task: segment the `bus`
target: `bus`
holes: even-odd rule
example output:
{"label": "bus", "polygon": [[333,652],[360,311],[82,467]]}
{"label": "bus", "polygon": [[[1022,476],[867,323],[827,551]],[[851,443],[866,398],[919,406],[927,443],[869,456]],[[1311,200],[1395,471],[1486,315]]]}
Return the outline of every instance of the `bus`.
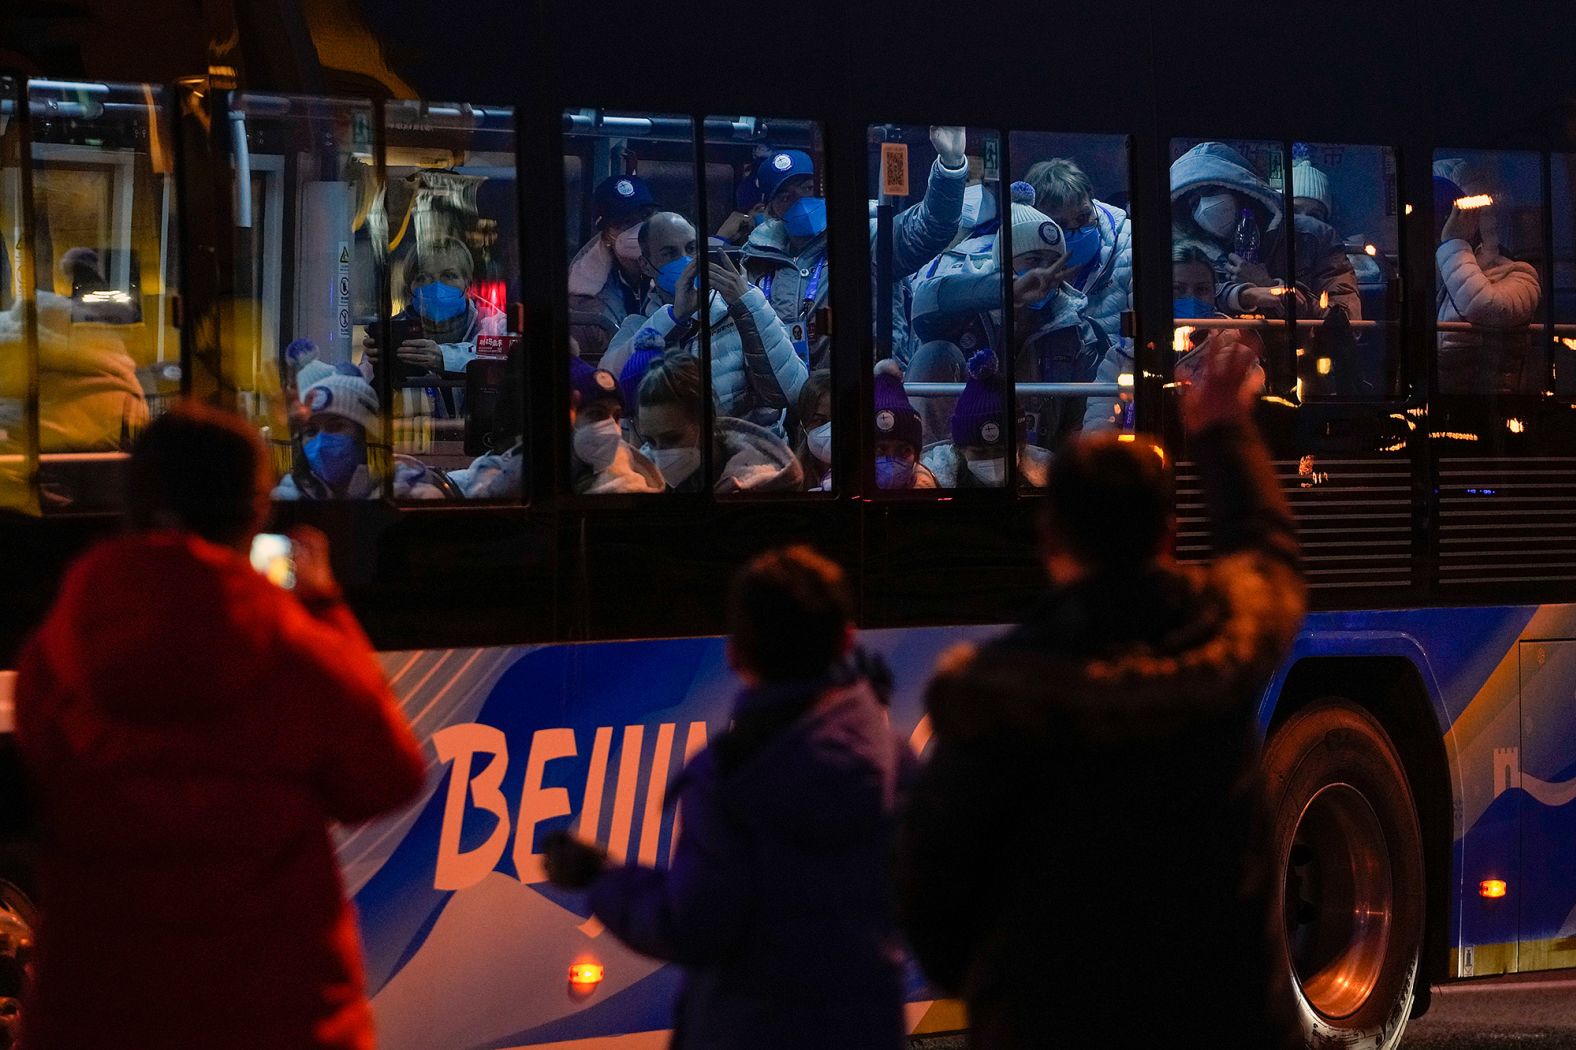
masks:
{"label": "bus", "polygon": [[[79,4],[56,20],[15,14],[0,53],[0,543],[6,548],[0,666],[12,661],[74,553],[115,529],[129,441],[178,396],[230,407],[258,425],[281,476],[277,521],[317,524],[431,764],[417,804],[340,838],[343,878],[358,907],[380,1039],[395,1049],[663,1046],[678,972],[623,948],[541,872],[540,842],[557,829],[593,837],[616,858],[662,866],[680,830],[664,791],[684,760],[726,727],[733,686],[723,659],[721,597],[731,569],[768,545],[808,541],[844,564],[856,586],[861,639],[894,667],[893,720],[924,755],[924,683],[944,648],[999,633],[1043,587],[1034,551],[1035,480],[1058,433],[1103,428],[1159,439],[1176,469],[1179,558],[1208,557],[1207,521],[1174,401],[1204,335],[1223,326],[1253,332],[1263,345],[1260,420],[1297,519],[1314,609],[1260,701],[1285,951],[1309,1045],[1394,1048],[1439,983],[1576,966],[1576,359],[1576,75],[1548,49],[1564,27],[1549,6],[1396,3],[1319,16],[1239,2],[1173,9],[1132,1],[1038,12],[1014,4],[804,5],[780,12],[717,4],[496,5],[205,0],[200,6]],[[660,439],[636,356],[676,347],[699,362]],[[999,356],[998,456],[977,456],[951,427],[987,372],[983,350]],[[908,1016],[915,1047],[961,1046],[967,1018],[912,973]],[[34,907],[25,856],[0,855],[0,927],[12,952],[26,953]],[[1055,279],[1003,273],[1019,236],[1061,237],[1095,253]],[[322,389],[368,395],[349,463],[329,464],[311,439],[335,408]],[[1086,305],[1045,354],[1032,311],[1049,291]],[[960,317],[936,311],[939,281],[961,273],[988,299]]]}

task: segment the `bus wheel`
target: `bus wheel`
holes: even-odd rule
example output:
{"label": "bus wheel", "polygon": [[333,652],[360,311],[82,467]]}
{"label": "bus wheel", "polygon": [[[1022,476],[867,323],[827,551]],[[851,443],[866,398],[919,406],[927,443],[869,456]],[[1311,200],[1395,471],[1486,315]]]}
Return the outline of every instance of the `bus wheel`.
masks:
{"label": "bus wheel", "polygon": [[1307,1046],[1338,1046],[1351,1050],[1391,1050],[1398,1045],[1412,1005],[1423,936],[1424,902],[1422,841],[1416,811],[1402,764],[1385,730],[1369,714],[1347,701],[1324,700],[1291,716],[1267,742],[1264,761],[1273,816],[1272,839],[1277,900],[1283,902],[1281,957],[1287,970]]}

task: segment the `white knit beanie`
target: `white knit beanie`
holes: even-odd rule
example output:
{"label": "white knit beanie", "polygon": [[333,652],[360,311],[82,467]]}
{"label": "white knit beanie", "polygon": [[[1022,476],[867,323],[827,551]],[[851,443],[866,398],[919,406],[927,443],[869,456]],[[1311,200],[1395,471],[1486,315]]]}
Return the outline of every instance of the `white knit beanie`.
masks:
{"label": "white knit beanie", "polygon": [[320,360],[311,360],[301,366],[296,373],[296,382],[298,394],[304,402],[306,392],[311,386],[327,376],[333,375],[335,371],[332,365]]}
{"label": "white knit beanie", "polygon": [[1035,191],[1033,186],[1025,182],[1014,182],[1011,186],[1011,247],[1014,257],[1033,251],[1047,251],[1053,253],[1055,257],[1052,265],[1058,265],[1068,254],[1063,230],[1048,216],[1034,207]]}
{"label": "white knit beanie", "polygon": [[364,379],[335,372],[314,382],[301,395],[302,404],[313,414],[333,414],[361,425],[365,430],[369,439],[376,440],[381,436],[381,422],[377,397],[371,385]]}
{"label": "white knit beanie", "polygon": [[1294,198],[1306,198],[1319,201],[1324,207],[1327,215],[1333,211],[1328,176],[1305,158],[1294,160],[1292,172],[1293,194]]}

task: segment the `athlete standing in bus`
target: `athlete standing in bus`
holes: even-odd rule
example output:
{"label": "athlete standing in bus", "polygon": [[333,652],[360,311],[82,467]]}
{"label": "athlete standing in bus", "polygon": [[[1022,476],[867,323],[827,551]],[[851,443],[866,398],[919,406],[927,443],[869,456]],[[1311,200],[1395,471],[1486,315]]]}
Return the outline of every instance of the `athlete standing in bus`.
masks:
{"label": "athlete standing in bus", "polygon": [[128,520],[135,532],[97,545],[71,568],[49,616],[21,654],[16,697],[16,736],[38,807],[42,922],[24,1043],[33,1050],[101,1048],[174,1050],[372,1050],[355,915],[343,896],[328,825],[362,822],[408,802],[424,782],[424,759],[398,711],[367,639],[341,598],[320,532],[296,531],[294,593],[255,573],[246,553],[268,510],[269,463],[253,427],[212,410],[183,405],[151,423],[130,461]]}
{"label": "athlete standing in bus", "polygon": [[903,957],[896,928],[891,860],[897,799],[911,756],[854,656],[853,600],[840,567],[802,546],[771,551],[750,562],[735,578],[728,597],[729,661],[742,681],[729,730],[690,762],[676,785],[683,823],[670,869],[608,865],[602,852],[561,834],[546,844],[547,874],[557,886],[588,890],[592,912],[614,935],[645,955],[681,963],[685,972],[670,1045],[677,1050],[783,1050],[806,1046],[859,1050],[898,1050],[906,1045],[903,1027]]}
{"label": "athlete standing in bus", "polygon": [[1159,447],[1101,435],[1066,444],[1051,466],[1040,536],[1051,589],[1024,625],[979,650],[960,648],[944,658],[927,700],[936,743],[905,821],[902,855],[907,930],[919,960],[935,984],[967,999],[974,1046],[987,1050],[1061,1045],[1119,1050],[1195,1044],[1275,1050],[1300,1045],[1271,927],[1274,910],[1265,803],[1258,765],[1257,702],[1302,621],[1304,591],[1290,513],[1250,419],[1258,350],[1225,332],[1216,336],[1184,407],[1189,449],[1203,478],[1220,558],[1207,568],[1184,568],[1173,560],[1170,483]]}

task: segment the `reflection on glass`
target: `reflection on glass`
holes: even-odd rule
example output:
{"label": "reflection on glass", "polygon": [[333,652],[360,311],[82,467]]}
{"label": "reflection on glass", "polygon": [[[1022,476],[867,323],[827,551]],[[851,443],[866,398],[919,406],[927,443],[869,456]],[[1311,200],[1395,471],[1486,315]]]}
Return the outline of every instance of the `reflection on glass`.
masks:
{"label": "reflection on glass", "polygon": [[1540,155],[1521,151],[1436,150],[1433,171],[1438,311],[1437,362],[1438,392],[1450,396],[1540,395],[1548,384],[1547,344],[1531,330],[1542,306],[1542,283],[1536,261],[1544,256],[1542,172]]}
{"label": "reflection on glass", "polygon": [[681,383],[662,392],[682,399],[683,426],[667,427],[664,435],[678,444],[658,444],[638,430],[636,408],[653,372],[670,354],[676,359],[699,354],[695,164],[692,121],[687,117],[618,113],[601,110],[565,111],[565,185],[568,219],[569,364],[571,393],[570,478],[575,493],[654,493],[703,487],[705,474],[699,469],[705,414],[703,383]]}
{"label": "reflection on glass", "polygon": [[[1004,456],[1008,400],[998,354],[1002,277],[995,250],[1000,227],[1001,142],[995,131],[950,126],[876,125],[869,129],[870,189],[873,199],[872,251],[876,324],[875,447],[877,485],[886,490],[1001,486],[1005,481],[993,469]],[[966,437],[955,443],[954,431]]]}
{"label": "reflection on glass", "polygon": [[37,454],[31,442],[34,406],[29,402],[32,328],[29,307],[32,289],[25,276],[28,264],[26,231],[20,165],[22,124],[17,118],[19,112],[18,83],[10,78],[0,76],[0,507],[35,512],[39,508],[32,483]]}
{"label": "reflection on glass", "polygon": [[1554,241],[1552,248],[1552,302],[1554,326],[1553,339],[1548,341],[1553,353],[1554,390],[1564,400],[1576,399],[1576,159],[1568,154],[1554,154],[1551,158],[1551,174]]}
{"label": "reflection on glass", "polygon": [[[373,152],[372,109],[367,102],[239,93],[230,100],[232,164],[236,173],[235,291],[222,344],[226,380],[236,387],[238,408],[258,425],[273,452],[280,480],[272,495],[279,500],[374,499],[382,495],[389,462],[383,412],[366,338],[378,315],[377,275],[386,252],[387,226]],[[395,495],[405,495],[413,471],[396,477]]]}
{"label": "reflection on glass", "polygon": [[176,269],[172,140],[164,89],[152,86],[34,81],[28,91],[33,177],[32,251],[35,285],[40,451],[39,487],[46,509],[112,508],[118,499],[125,450],[137,431],[181,388],[180,348],[167,305]]}
{"label": "reflection on glass", "polygon": [[513,112],[509,108],[409,101],[388,103],[384,110],[392,316],[387,339],[379,329],[370,330],[364,346],[377,386],[387,360],[397,494],[412,498],[470,498],[519,499],[523,485],[522,368],[518,334],[508,331],[507,304],[519,299]]}

